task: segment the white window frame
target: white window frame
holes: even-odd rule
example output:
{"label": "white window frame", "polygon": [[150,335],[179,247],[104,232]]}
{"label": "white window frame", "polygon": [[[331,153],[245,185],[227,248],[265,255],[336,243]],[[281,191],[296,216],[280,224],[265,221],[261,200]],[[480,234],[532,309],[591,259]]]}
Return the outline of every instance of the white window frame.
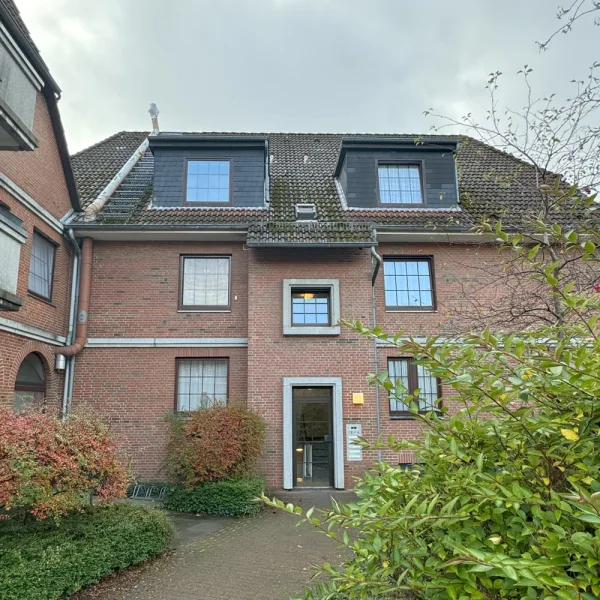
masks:
{"label": "white window frame", "polygon": [[[47,301],[51,303],[53,294],[54,282],[54,275],[56,259],[56,244],[37,230],[33,230],[32,243],[29,269],[28,276],[28,293]],[[44,252],[50,251],[50,261],[45,264],[49,265],[49,271],[47,274],[47,281],[38,274],[32,273],[34,262],[38,257],[34,255],[37,242],[44,244],[43,249]],[[48,288],[48,293],[47,295],[38,291],[34,290],[31,284],[31,279],[32,275],[47,284]]]}
{"label": "white window frame", "polygon": [[[212,398],[208,398],[209,406],[227,405],[229,398],[229,378],[230,374],[229,363],[229,358],[197,357],[186,357],[176,359],[176,405],[175,407],[177,412],[185,413],[196,410],[203,407],[201,406],[194,408],[181,408],[180,404],[181,382],[181,370],[182,364],[187,363],[199,362],[204,363],[225,363],[226,371],[226,387],[225,396],[222,402],[217,402],[216,394]],[[205,378],[204,374],[199,378],[202,384]],[[187,396],[191,396],[191,391],[187,391]],[[190,382],[191,384],[191,375]]]}
{"label": "white window frame", "polygon": [[[308,336],[312,335],[317,336],[325,336],[340,335],[341,328],[339,324],[340,316],[340,304],[339,279],[283,279],[283,335],[289,335]],[[297,325],[292,325],[292,292],[297,289],[303,289],[322,290],[329,293],[330,311],[330,325],[324,326],[317,325],[313,326]]]}
{"label": "white window frame", "polygon": [[[180,256],[180,277],[181,279],[179,289],[179,311],[186,312],[225,312],[230,311],[231,305],[231,255],[186,255]],[[188,304],[184,303],[185,291],[185,266],[187,260],[228,260],[227,304],[216,304],[212,305],[208,304]]]}

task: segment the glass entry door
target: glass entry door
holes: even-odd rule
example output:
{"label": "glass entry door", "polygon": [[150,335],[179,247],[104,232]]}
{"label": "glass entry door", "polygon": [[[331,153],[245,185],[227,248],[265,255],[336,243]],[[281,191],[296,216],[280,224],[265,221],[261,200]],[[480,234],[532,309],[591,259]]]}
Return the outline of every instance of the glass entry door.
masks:
{"label": "glass entry door", "polygon": [[293,391],[293,423],[294,481],[295,487],[333,486],[333,445],[332,422],[332,387],[317,387],[313,388],[295,387]]}

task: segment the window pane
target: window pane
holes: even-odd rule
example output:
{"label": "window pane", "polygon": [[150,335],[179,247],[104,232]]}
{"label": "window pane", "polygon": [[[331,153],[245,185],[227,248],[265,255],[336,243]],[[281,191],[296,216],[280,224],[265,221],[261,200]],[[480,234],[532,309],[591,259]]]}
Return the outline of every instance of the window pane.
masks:
{"label": "window pane", "polygon": [[230,166],[229,161],[203,160],[188,160],[186,201],[191,202],[229,202],[230,188]]}
{"label": "window pane", "polygon": [[226,257],[185,257],[183,261],[182,286],[182,295],[181,302],[183,306],[229,306],[229,279],[230,259]]}
{"label": "window pane", "polygon": [[[409,382],[408,373],[409,363],[408,359],[395,359],[388,362],[388,374],[390,379],[394,384],[396,386],[401,385],[409,392]],[[390,411],[394,412],[409,411],[409,406],[404,401],[405,393],[390,391]]]}
{"label": "window pane", "polygon": [[330,324],[329,313],[329,307],[330,295],[328,291],[292,290],[292,325],[322,325],[326,326]]}
{"label": "window pane", "polygon": [[182,360],[178,362],[178,384],[177,394],[179,411],[193,410],[204,407],[210,407],[216,404],[222,404],[227,403],[228,361],[223,359],[197,359],[193,360]]}
{"label": "window pane", "polygon": [[51,294],[53,269],[55,246],[34,231],[32,245],[32,250],[28,286],[30,291],[50,300]]}
{"label": "window pane", "polygon": [[417,364],[418,384],[420,389],[419,398],[419,404],[420,410],[427,411],[432,410],[436,407],[438,399],[438,392],[437,379],[424,367]]}
{"label": "window pane", "polygon": [[423,200],[421,187],[420,168],[418,165],[380,165],[378,168],[379,186],[380,196],[379,201],[383,204],[390,204],[394,203],[403,204],[422,204]]}
{"label": "window pane", "polygon": [[389,259],[384,261],[384,280],[386,307],[424,307],[429,308],[433,307],[433,299],[430,266],[430,261],[426,260],[402,259]]}

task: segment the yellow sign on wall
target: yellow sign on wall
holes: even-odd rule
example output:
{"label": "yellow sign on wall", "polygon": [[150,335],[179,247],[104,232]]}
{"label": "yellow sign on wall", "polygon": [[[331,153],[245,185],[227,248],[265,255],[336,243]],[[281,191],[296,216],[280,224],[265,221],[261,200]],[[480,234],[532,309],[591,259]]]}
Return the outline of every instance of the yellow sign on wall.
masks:
{"label": "yellow sign on wall", "polygon": [[363,404],[364,404],[364,394],[362,393],[353,393],[352,395],[353,403],[354,405]]}

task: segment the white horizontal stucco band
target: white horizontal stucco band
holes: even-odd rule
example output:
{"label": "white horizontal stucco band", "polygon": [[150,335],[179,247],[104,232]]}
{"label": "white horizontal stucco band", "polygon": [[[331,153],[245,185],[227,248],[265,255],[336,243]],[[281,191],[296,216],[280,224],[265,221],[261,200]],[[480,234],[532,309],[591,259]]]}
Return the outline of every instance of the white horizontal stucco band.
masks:
{"label": "white horizontal stucco band", "polygon": [[133,348],[138,347],[142,348],[185,347],[247,347],[248,343],[248,338],[118,338],[88,338],[86,345],[87,348]]}
{"label": "white horizontal stucco band", "polygon": [[64,225],[49,212],[4,174],[0,172],[0,186],[6,190],[51,227],[59,233],[64,232]]}
{"label": "white horizontal stucco band", "polygon": [[66,337],[56,335],[39,328],[13,321],[4,317],[0,317],[0,331],[4,331],[21,336],[59,346],[66,344]]}

